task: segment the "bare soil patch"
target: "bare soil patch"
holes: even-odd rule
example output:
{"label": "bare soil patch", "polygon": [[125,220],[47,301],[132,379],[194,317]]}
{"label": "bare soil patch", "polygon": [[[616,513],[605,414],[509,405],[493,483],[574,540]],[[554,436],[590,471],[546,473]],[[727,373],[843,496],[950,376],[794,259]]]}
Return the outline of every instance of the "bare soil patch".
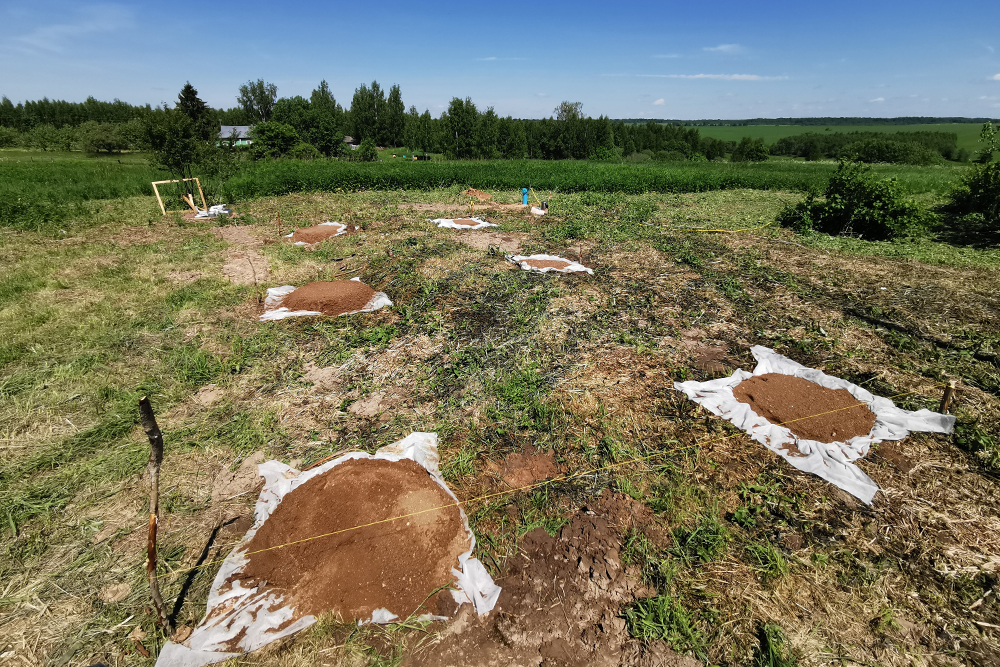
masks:
{"label": "bare soil patch", "polygon": [[[251,555],[241,578],[287,594],[298,614],[315,614],[330,610],[346,621],[370,618],[373,611],[384,608],[404,619],[422,608],[438,615],[452,615],[457,607],[447,590],[431,595],[439,587],[455,581],[450,569],[458,565],[458,556],[469,549],[470,542],[457,507],[442,509]],[[249,553],[298,540],[444,506],[454,502],[421,465],[409,460],[396,462],[365,459],[344,462],[289,493],[246,547]]]}
{"label": "bare soil patch", "polygon": [[470,218],[459,218],[452,221],[456,224],[463,226],[473,227],[482,224],[478,221]]}
{"label": "bare soil patch", "polygon": [[280,303],[280,307],[286,307],[294,311],[308,311],[319,312],[329,316],[335,316],[363,309],[373,299],[375,292],[372,288],[358,281],[339,280],[337,281],[320,281],[307,284],[288,294]]}
{"label": "bare soil patch", "polygon": [[486,467],[488,471],[498,475],[504,484],[512,488],[520,488],[541,480],[557,477],[561,472],[552,452],[539,453],[534,447],[528,445],[523,453],[517,453],[509,454],[501,465],[491,461]]}
{"label": "bare soil patch", "polygon": [[268,280],[270,276],[269,263],[266,257],[251,249],[231,250],[227,252],[227,257],[221,273],[233,283],[244,285],[254,285]]}
{"label": "bare soil patch", "polygon": [[456,235],[454,239],[475,249],[484,251],[488,250],[492,247],[498,247],[502,252],[511,253],[516,253],[519,251],[525,235],[521,234],[504,234],[496,232],[478,231],[474,231],[460,235]]}
{"label": "bare soil patch", "polygon": [[510,559],[506,576],[496,582],[504,588],[494,611],[479,618],[465,609],[435,642],[423,643],[403,664],[407,667],[531,665],[583,665],[610,667],[621,665],[695,667],[701,663],[672,652],[663,641],[640,642],[631,638],[620,614],[621,605],[654,593],[642,584],[641,574],[635,566],[623,566],[620,556],[621,542],[605,519],[583,511],[554,538],[538,527],[520,540],[518,553]]}
{"label": "bare soil patch", "polygon": [[829,389],[804,379],[778,373],[768,373],[747,379],[734,388],[733,393],[738,400],[751,406],[755,413],[774,424],[783,424],[797,437],[826,443],[850,440],[854,437],[868,435],[875,423],[875,415],[845,389]]}
{"label": "bare soil patch", "polygon": [[225,226],[211,229],[212,234],[232,245],[253,248],[263,247],[263,243],[261,239],[250,232],[250,228],[243,226]]}

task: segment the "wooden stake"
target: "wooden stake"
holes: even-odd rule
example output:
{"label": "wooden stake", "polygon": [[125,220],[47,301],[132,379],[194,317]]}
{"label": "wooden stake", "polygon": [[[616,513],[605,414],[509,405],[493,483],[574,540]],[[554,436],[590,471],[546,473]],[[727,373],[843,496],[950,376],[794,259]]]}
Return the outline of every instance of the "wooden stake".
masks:
{"label": "wooden stake", "polygon": [[193,212],[198,213],[198,210],[194,203],[192,195],[186,194],[181,199],[186,202]]}
{"label": "wooden stake", "polygon": [[163,215],[165,216],[166,212],[164,204],[160,195],[158,191],[157,184],[156,182],[152,183],[154,191]]}
{"label": "wooden stake", "polygon": [[157,559],[156,542],[158,518],[158,492],[160,467],[163,457],[163,437],[157,423],[148,397],[142,397],[139,402],[140,421],[149,441],[151,450],[147,466],[150,478],[150,503],[147,548],[147,572],[153,604],[159,618],[160,623],[168,635],[173,635],[173,628],[166,611],[159,589],[156,575]]}
{"label": "wooden stake", "polygon": [[956,389],[956,380],[951,380],[945,390],[938,412],[942,414],[947,414],[950,405]]}
{"label": "wooden stake", "polygon": [[200,195],[203,206],[203,208],[207,213],[208,207],[200,184],[200,180],[196,177],[194,179],[197,185]]}

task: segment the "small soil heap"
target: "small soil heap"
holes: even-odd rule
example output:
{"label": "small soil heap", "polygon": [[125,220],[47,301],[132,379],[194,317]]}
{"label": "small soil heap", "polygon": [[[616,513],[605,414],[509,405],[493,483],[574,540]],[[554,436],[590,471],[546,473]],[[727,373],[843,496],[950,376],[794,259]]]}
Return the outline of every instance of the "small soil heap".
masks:
{"label": "small soil heap", "polygon": [[843,442],[855,437],[868,435],[874,426],[876,418],[869,408],[844,389],[829,389],[799,377],[777,373],[768,373],[742,381],[732,391],[738,401],[748,404],[756,414],[775,424],[782,424],[799,438],[826,443]]}
{"label": "small soil heap", "polygon": [[307,284],[295,290],[282,299],[279,306],[288,308],[293,311],[308,311],[319,312],[329,316],[336,316],[364,309],[372,300],[376,293],[372,288],[358,281],[339,280],[337,281],[320,281]]}
{"label": "small soil heap", "polygon": [[532,268],[537,269],[552,268],[562,270],[570,266],[571,262],[564,260],[552,260],[528,259],[524,261]]}
{"label": "small soil heap", "polygon": [[[247,545],[250,561],[243,569],[241,585],[263,584],[267,589],[284,593],[296,609],[297,616],[331,610],[345,621],[370,619],[376,609],[387,609],[404,620],[415,612],[450,615],[458,608],[447,589],[431,595],[436,589],[455,581],[450,569],[459,565],[458,557],[472,547],[457,506],[436,509],[455,502],[422,466],[411,460],[362,459],[346,461],[290,492]],[[335,534],[259,553],[254,552],[308,537]],[[405,514],[406,518],[344,531]]]}
{"label": "small soil heap", "polygon": [[453,222],[458,225],[473,227],[477,226],[481,224],[481,222],[477,220],[469,218],[461,218],[457,219],[454,219]]}
{"label": "small soil heap", "polygon": [[293,243],[300,242],[311,245],[322,241],[345,233],[349,230],[346,224],[339,223],[321,224],[296,230],[290,237]]}

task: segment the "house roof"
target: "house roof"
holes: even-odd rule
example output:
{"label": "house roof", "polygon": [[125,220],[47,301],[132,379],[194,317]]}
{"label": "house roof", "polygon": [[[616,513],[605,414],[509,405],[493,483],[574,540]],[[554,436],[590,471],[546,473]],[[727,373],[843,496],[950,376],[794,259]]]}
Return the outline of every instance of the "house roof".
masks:
{"label": "house roof", "polygon": [[245,125],[235,125],[237,126],[222,125],[219,134],[219,139],[229,139],[235,131],[237,139],[248,139],[251,126]]}
{"label": "house roof", "polygon": [[344,136],[343,141],[345,143],[351,143],[351,144],[355,143],[354,139],[351,135],[348,135]]}

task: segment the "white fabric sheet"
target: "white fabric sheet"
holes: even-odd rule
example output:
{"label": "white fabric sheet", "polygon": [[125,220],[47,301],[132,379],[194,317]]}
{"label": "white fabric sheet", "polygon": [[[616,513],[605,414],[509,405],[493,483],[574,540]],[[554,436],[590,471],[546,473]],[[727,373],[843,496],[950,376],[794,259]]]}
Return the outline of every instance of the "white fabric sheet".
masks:
{"label": "white fabric sheet", "polygon": [[430,220],[438,225],[438,227],[462,230],[474,230],[497,226],[482,219],[477,217],[472,217],[470,218],[458,218],[461,219],[466,219],[475,221],[477,225],[462,225],[455,222],[456,219],[451,219],[441,218]]}
{"label": "white fabric sheet", "polygon": [[[584,272],[593,275],[593,270],[578,263],[565,258],[544,254],[536,254],[528,256],[515,255],[507,257],[513,262],[517,264],[524,270],[528,270],[540,272],[559,272],[563,273]],[[564,268],[547,267],[541,269],[530,266],[528,260],[545,260],[569,262],[569,265]]]}
{"label": "white fabric sheet", "polygon": [[[240,569],[248,562],[243,553],[247,544],[279,505],[285,495],[309,480],[328,471],[346,461],[357,459],[412,460],[424,467],[452,499],[458,500],[440,475],[436,433],[416,432],[401,440],[381,448],[373,456],[363,452],[352,452],[308,471],[301,472],[277,461],[269,461],[259,465],[259,471],[266,481],[255,508],[255,522],[236,548],[225,560],[210,589],[206,616],[183,644],[167,642],[159,654],[155,667],[201,667],[239,656],[312,625],[316,619],[312,616],[297,618],[293,608],[280,596],[240,586]],[[459,511],[470,542],[470,549],[458,558],[458,567],[451,570],[456,579],[456,589],[451,591],[456,603],[473,603],[476,613],[485,614],[493,609],[501,591],[480,561],[472,557],[476,541],[461,506]],[[397,616],[385,609],[376,609],[368,623],[390,623]],[[226,651],[226,643],[241,633],[245,633],[238,643],[241,652]],[[230,577],[234,578],[232,588],[223,593],[218,592]],[[285,628],[277,629],[290,619],[297,619]],[[430,614],[420,618],[439,618]]]}
{"label": "white fabric sheet", "polygon": [[[852,462],[867,455],[872,444],[887,440],[902,440],[912,431],[951,433],[954,427],[955,417],[924,410],[913,412],[897,408],[890,399],[875,396],[866,390],[847,381],[804,366],[763,346],[755,346],[750,350],[759,363],[752,373],[738,370],[730,377],[703,382],[692,381],[675,383],[675,387],[713,414],[723,417],[798,469],[815,474],[869,504],[878,490],[878,485]],[[875,425],[868,435],[855,437],[846,442],[826,443],[797,438],[787,427],[775,425],[753,412],[749,405],[738,401],[733,394],[733,388],[746,379],[768,373],[779,373],[799,377],[831,389],[845,389],[860,402],[865,402],[876,417]]]}
{"label": "white fabric sheet", "polygon": [[[286,307],[278,307],[282,299],[295,290],[295,286],[286,285],[280,287],[268,288],[264,304],[265,312],[259,317],[259,321],[273,321],[292,317],[311,316],[320,316],[324,314],[316,311],[292,311]],[[362,309],[340,314],[349,315],[364,312],[371,312],[394,304],[387,295],[381,292],[376,292],[369,303]],[[350,280],[360,282],[360,277],[355,277]]]}

